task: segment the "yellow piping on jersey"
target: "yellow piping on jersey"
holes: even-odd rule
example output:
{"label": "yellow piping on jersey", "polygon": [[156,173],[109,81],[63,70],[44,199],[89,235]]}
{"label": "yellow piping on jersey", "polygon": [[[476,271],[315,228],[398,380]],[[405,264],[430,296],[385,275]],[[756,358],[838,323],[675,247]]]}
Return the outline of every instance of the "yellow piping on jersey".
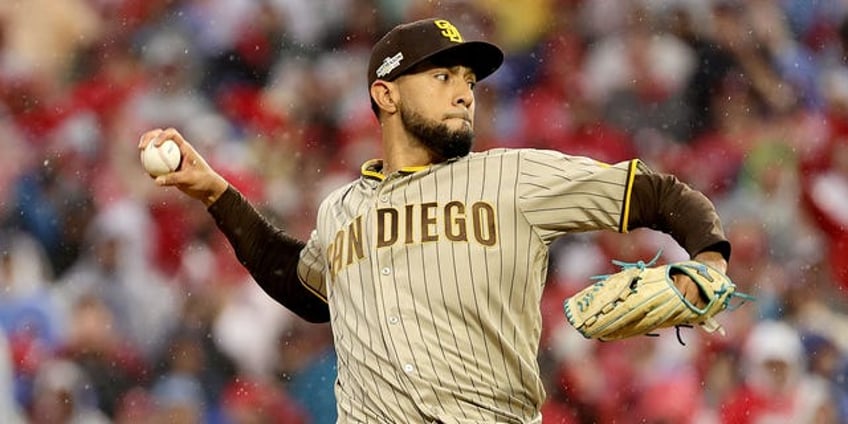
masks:
{"label": "yellow piping on jersey", "polygon": [[301,284],[309,291],[325,303],[328,303],[328,299],[319,291],[313,288],[301,280]]}
{"label": "yellow piping on jersey", "polygon": [[[298,279],[302,286],[303,286],[310,292],[321,300],[325,303],[328,303],[328,299],[326,295],[319,290],[314,288],[307,283],[305,278],[301,276],[299,270],[297,274]],[[326,288],[326,282],[325,285]]]}
{"label": "yellow piping on jersey", "polygon": [[361,175],[365,177],[369,177],[377,179],[381,181],[385,180],[385,175],[381,172],[374,170],[382,167],[382,161],[379,159],[372,159],[363,163],[361,167]]}
{"label": "yellow piping on jersey", "polygon": [[638,164],[638,160],[635,159],[631,160],[628,168],[627,183],[625,190],[624,202],[621,222],[619,231],[622,233],[626,233],[629,231],[628,227],[629,215],[631,200],[632,190]]}
{"label": "yellow piping on jersey", "polygon": [[404,167],[399,170],[399,172],[407,173],[409,174],[417,172],[428,169],[431,165],[426,165],[422,166],[414,166]]}
{"label": "yellow piping on jersey", "polygon": [[[386,177],[386,175],[376,169],[382,169],[382,159],[372,159],[365,162],[361,167],[361,175],[365,177],[369,177],[384,181]],[[423,166],[411,166],[400,168],[398,172],[410,174],[428,169],[431,165],[425,165]]]}

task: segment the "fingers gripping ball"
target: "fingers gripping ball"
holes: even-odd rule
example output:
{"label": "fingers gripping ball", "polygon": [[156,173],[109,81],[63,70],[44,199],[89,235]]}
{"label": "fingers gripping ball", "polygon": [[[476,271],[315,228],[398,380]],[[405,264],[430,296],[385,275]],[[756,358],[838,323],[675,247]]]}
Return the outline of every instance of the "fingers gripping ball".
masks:
{"label": "fingers gripping ball", "polygon": [[156,177],[176,171],[179,167],[181,159],[181,153],[177,144],[172,140],[167,140],[158,147],[153,143],[149,143],[141,153],[141,160],[143,168],[152,176]]}
{"label": "fingers gripping ball", "polygon": [[[713,316],[728,308],[731,298],[738,297],[749,300],[750,296],[736,292],[736,286],[725,274],[699,262],[685,261],[666,265],[653,267],[640,262],[636,264],[624,264],[620,272],[602,277],[593,285],[588,287],[566,300],[564,304],[566,318],[586,338],[602,340],[614,340],[639,335],[647,335],[660,328],[697,325],[709,332],[722,330]],[[673,276],[678,273],[684,274],[693,280],[709,302],[701,309],[689,302],[675,287]]]}

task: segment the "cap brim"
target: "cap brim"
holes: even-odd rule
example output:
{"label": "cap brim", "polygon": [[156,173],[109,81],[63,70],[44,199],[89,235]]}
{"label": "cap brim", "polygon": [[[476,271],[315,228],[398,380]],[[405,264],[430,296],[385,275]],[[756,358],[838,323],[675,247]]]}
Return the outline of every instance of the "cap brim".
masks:
{"label": "cap brim", "polygon": [[479,81],[489,76],[497,70],[502,64],[504,59],[504,55],[501,49],[495,45],[484,41],[469,41],[449,46],[422,57],[415,62],[409,63],[399,72],[397,76],[403,75],[416,66],[427,61],[444,62],[459,64],[471,68],[474,72],[478,82]]}
{"label": "cap brim", "polygon": [[502,50],[493,44],[482,41],[469,41],[456,46],[451,47],[435,53],[428,58],[432,60],[435,56],[444,57],[449,57],[452,61],[455,58],[456,63],[465,65],[474,70],[476,76],[478,81],[487,77],[493,73],[502,65],[504,58]]}

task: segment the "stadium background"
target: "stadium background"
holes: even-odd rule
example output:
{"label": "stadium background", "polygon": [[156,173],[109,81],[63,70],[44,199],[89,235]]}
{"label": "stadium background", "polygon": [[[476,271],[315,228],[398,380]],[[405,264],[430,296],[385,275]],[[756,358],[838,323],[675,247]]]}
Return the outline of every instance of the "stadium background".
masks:
{"label": "stadium background", "polygon": [[846,289],[848,285],[848,3],[837,0],[662,1],[568,0],[317,0],[2,0],[0,7],[0,335],[0,416],[1,422],[92,422],[329,423],[335,418],[332,390],[335,366],[328,326],[303,323],[273,303],[250,282],[202,206],[171,190],[157,188],[140,168],[135,144],[143,130],[175,126],[227,177],[274,220],[301,238],[309,234],[318,202],[327,191],[356,176],[362,161],[379,155],[377,126],[369,108],[364,74],[370,45],[396,22],[439,15],[457,22],[467,39],[484,36],[502,46],[508,57],[504,67],[478,87],[477,149],[500,146],[553,148],[610,162],[639,156],[656,170],[672,172],[710,196],[718,206],[734,248],[729,274],[759,301],[719,317],[729,333],[725,338],[684,329],[682,346],[673,333],[615,343],[589,342],[566,326],[560,302],[593,275],[610,271],[610,259],[646,260],[662,247],[665,261],[682,257],[666,236],[648,232],[575,235],[553,245],[540,363],[549,389],[544,423],[745,423],[769,416],[783,422],[848,422]]}

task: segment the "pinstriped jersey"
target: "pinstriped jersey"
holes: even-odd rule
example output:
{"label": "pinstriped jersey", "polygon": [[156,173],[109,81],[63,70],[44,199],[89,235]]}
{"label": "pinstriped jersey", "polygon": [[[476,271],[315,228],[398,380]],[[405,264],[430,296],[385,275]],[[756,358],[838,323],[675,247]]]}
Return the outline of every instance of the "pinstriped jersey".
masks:
{"label": "pinstriped jersey", "polygon": [[626,213],[634,174],[651,172],[638,160],[609,165],[587,158],[534,149],[496,149],[417,169],[404,169],[384,177],[379,160],[364,164],[361,178],[331,193],[320,206],[317,225],[301,255],[297,273],[303,282],[329,304],[339,366],[336,387],[340,422],[530,422],[537,420],[545,395],[539,372],[537,357],[542,321],[539,305],[547,272],[548,245],[558,237],[575,232],[595,230],[626,231]]}

